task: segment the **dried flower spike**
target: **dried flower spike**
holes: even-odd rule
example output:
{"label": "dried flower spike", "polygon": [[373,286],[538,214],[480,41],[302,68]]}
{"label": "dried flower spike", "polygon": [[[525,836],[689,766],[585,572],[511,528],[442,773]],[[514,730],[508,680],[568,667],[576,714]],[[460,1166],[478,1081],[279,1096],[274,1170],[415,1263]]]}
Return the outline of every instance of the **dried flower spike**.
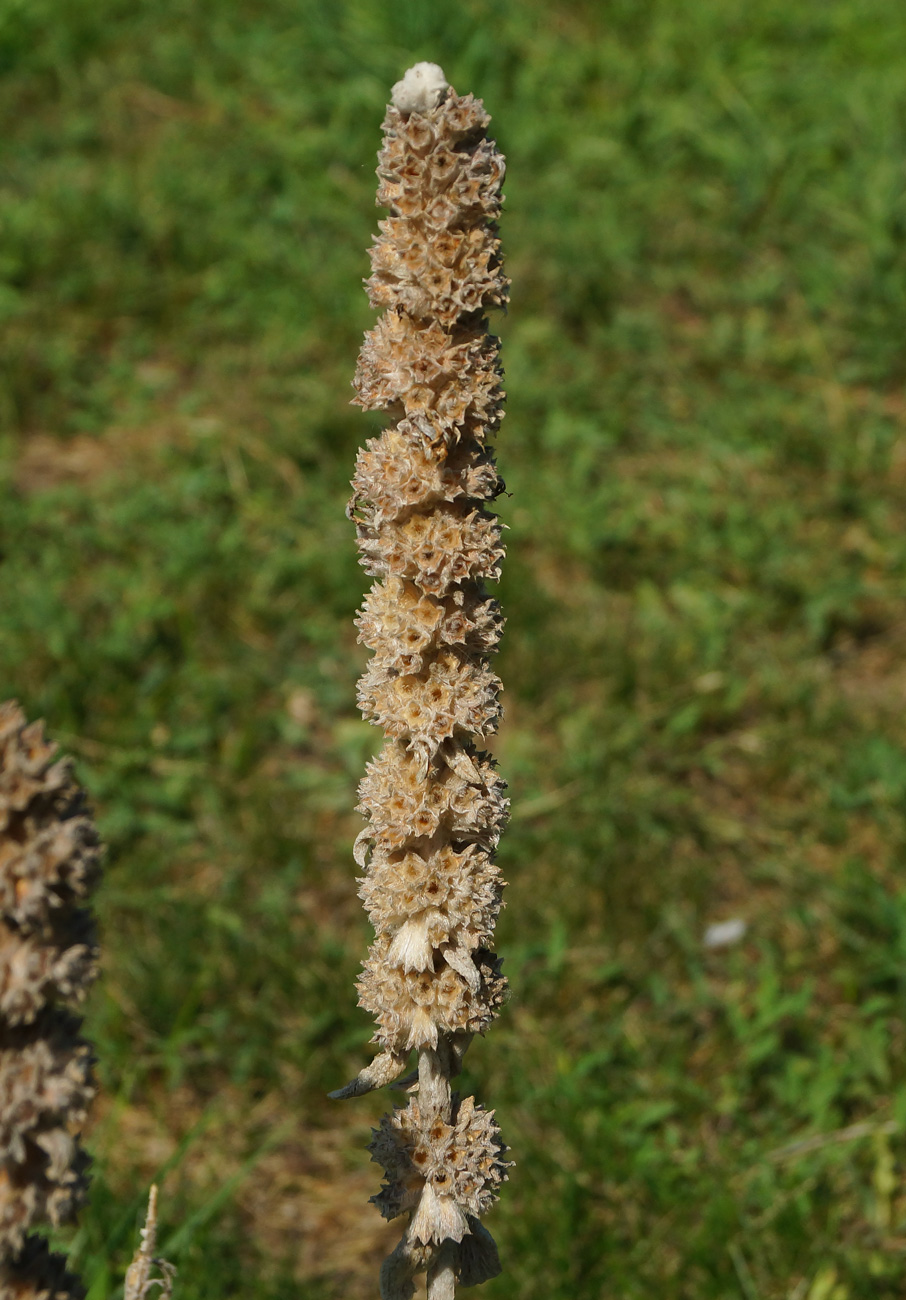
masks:
{"label": "dried flower spike", "polygon": [[0,1295],[31,1300],[83,1296],[83,1290],[32,1227],[71,1221],[86,1195],[88,1159],[74,1135],[94,1094],[91,1049],[79,1034],[81,1020],[69,1008],[80,1004],[96,974],[97,949],[93,918],[84,905],[99,876],[100,852],[96,833],[67,760],[54,761],[57,748],[44,739],[40,722],[28,726],[17,704],[0,704]]}
{"label": "dried flower spike", "polygon": [[408,1300],[416,1272],[427,1271],[430,1300],[453,1297],[456,1282],[471,1286],[500,1272],[495,1246],[478,1219],[495,1199],[508,1167],[494,1114],[451,1092],[450,1082],[473,1035],[487,1029],[506,995],[499,961],[490,949],[503,884],[493,856],[509,807],[494,762],[475,745],[498,725],[500,682],[487,663],[498,642],[502,619],[482,584],[499,576],[502,527],[486,505],[502,491],[489,443],[503,416],[497,340],[488,333],[485,311],[508,300],[495,222],[500,210],[504,161],[486,132],[489,119],[480,101],[454,93],[437,64],[412,67],[394,88],[379,156],[377,202],[390,212],[371,251],[370,302],[385,313],[364,339],[355,380],[357,405],[389,413],[392,424],[359,453],[349,511],[356,522],[362,564],[376,579],[359,616],[360,639],[375,653],[358,689],[361,710],[385,732],[386,743],[359,786],[360,808],[370,823],[357,840],[355,857],[365,873],[359,890],[376,933],[358,985],[360,1005],[374,1015],[381,1054],[337,1097],[358,1095],[400,1077],[413,1050],[418,1053],[417,1098],[383,1120],[369,1149],[387,1177],[375,1201],[384,1217],[409,1216],[404,1237],[381,1271],[383,1300]]}
{"label": "dried flower spike", "polygon": [[[156,1300],[169,1300],[172,1294],[173,1279],[177,1271],[173,1265],[157,1256],[157,1211],[158,1189],[156,1185],[151,1185],[145,1224],[140,1233],[140,1242],[125,1276],[123,1300],[145,1300],[154,1293],[152,1288],[159,1287]],[[161,1273],[161,1277],[152,1276],[155,1268]]]}

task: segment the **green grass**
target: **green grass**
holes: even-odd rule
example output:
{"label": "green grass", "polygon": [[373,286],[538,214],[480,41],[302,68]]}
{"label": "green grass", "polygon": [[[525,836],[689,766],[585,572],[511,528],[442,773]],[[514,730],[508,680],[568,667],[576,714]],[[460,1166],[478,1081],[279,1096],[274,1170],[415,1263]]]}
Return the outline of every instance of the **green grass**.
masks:
{"label": "green grass", "polygon": [[[469,1053],[467,1083],[496,1109],[518,1164],[491,1221],[506,1270],[482,1295],[530,1300],[895,1300],[906,1254],[906,726],[906,506],[906,173],[906,12],[881,0],[761,0],[397,3],[240,0],[0,0],[0,696],[15,695],[77,758],[111,852],[100,896],[106,971],[89,1014],[104,1094],[92,1129],[96,1197],[72,1244],[96,1300],[116,1296],[149,1181],[162,1179],[162,1250],[179,1266],[179,1300],[371,1297],[388,1232],[366,1200],[380,1180],[364,1149],[385,1097],[337,1106],[323,1096],[360,1068],[370,1030],[351,987],[368,935],[354,887],[355,784],[378,737],[357,718],[354,610],[366,585],[343,511],[356,448],[377,425],[347,405],[359,339],[372,320],[360,283],[375,222],[373,163],[388,86],[417,58],[440,60],[456,87],[484,97],[509,164],[504,236],[514,297],[502,330],[510,401],[499,444],[510,552],[504,580],[506,719],[497,747],[516,812],[500,856],[510,885],[499,934],[514,997],[492,1033]],[[705,951],[704,926],[737,915],[749,923],[739,947]]]}

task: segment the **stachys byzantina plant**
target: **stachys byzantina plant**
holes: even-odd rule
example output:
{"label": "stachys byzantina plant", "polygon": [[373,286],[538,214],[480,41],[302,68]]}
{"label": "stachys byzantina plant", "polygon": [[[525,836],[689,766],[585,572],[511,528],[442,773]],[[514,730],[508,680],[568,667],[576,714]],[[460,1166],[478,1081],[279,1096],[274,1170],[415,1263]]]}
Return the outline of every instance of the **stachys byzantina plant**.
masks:
{"label": "stachys byzantina plant", "polygon": [[81,790],[72,777],[69,761],[56,759],[56,747],[45,740],[40,722],[28,725],[19,707],[11,701],[0,705],[0,1296],[5,1300],[73,1300],[86,1294],[78,1279],[67,1271],[64,1257],[53,1252],[33,1228],[70,1222],[86,1197],[88,1158],[75,1135],[94,1094],[91,1047],[80,1035],[81,1021],[73,1009],[81,1003],[97,972],[97,948],[94,921],[86,905],[100,873],[100,845]]}
{"label": "stachys byzantina plant", "polygon": [[499,1273],[496,1247],[478,1218],[495,1199],[508,1166],[494,1113],[450,1090],[470,1038],[488,1028],[505,996],[505,982],[491,945],[503,884],[493,856],[509,807],[493,760],[475,744],[497,728],[500,682],[487,664],[500,636],[502,616],[482,584],[499,576],[502,527],[486,505],[502,491],[489,442],[503,415],[497,340],[488,333],[485,311],[508,300],[495,222],[500,210],[504,160],[485,132],[490,120],[480,100],[455,94],[438,66],[422,62],[393,87],[379,159],[377,203],[390,211],[371,252],[370,302],[385,313],[364,341],[354,382],[360,407],[388,412],[392,424],[359,453],[350,505],[364,568],[377,579],[359,615],[360,640],[375,652],[358,690],[362,713],[385,731],[386,743],[360,784],[360,809],[369,820],[356,845],[356,859],[365,872],[360,891],[376,935],[359,982],[360,1005],[374,1015],[381,1054],[339,1096],[354,1096],[399,1078],[415,1050],[419,1068],[409,1104],[383,1119],[370,1148],[387,1177],[375,1203],[386,1218],[409,1215],[403,1239],[381,1269],[381,1292],[385,1300],[411,1297],[415,1273],[426,1271],[431,1300],[453,1296],[455,1284],[473,1285]]}

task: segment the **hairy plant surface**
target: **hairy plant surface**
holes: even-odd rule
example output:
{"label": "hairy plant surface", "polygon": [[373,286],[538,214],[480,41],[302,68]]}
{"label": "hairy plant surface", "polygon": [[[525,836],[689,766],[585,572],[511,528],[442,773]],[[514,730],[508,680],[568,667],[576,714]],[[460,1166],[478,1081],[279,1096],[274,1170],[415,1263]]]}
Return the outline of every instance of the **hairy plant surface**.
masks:
{"label": "hairy plant surface", "polygon": [[357,840],[357,860],[367,871],[359,889],[376,934],[358,986],[360,1005],[376,1017],[382,1054],[339,1096],[355,1095],[399,1077],[413,1049],[418,1053],[417,1100],[382,1121],[370,1147],[387,1180],[375,1203],[387,1219],[409,1214],[403,1238],[380,1272],[384,1300],[408,1300],[416,1273],[427,1271],[429,1297],[452,1297],[456,1281],[476,1285],[501,1271],[493,1240],[477,1218],[495,1201],[508,1164],[494,1115],[450,1090],[472,1036],[487,1029],[504,998],[505,983],[490,945],[504,886],[493,856],[507,807],[493,761],[474,744],[497,727],[500,685],[487,660],[497,646],[501,617],[483,582],[500,577],[501,526],[485,505],[502,491],[489,442],[503,415],[496,339],[489,335],[484,311],[507,300],[497,232],[504,159],[485,134],[489,119],[480,101],[454,93],[437,64],[419,63],[394,88],[378,162],[378,204],[391,211],[371,252],[370,304],[387,309],[361,349],[355,382],[360,406],[391,413],[395,422],[358,454],[352,502],[363,566],[377,577],[359,619],[360,639],[376,653],[358,687],[362,713],[385,731],[386,743],[359,789],[369,824]]}

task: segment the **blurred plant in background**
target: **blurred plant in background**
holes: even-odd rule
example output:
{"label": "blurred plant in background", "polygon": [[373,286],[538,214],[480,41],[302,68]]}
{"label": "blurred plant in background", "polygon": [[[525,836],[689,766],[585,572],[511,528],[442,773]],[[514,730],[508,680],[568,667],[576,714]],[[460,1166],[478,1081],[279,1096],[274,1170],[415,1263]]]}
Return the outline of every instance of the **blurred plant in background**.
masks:
{"label": "blurred plant in background", "polygon": [[86,1197],[88,1156],[76,1137],[95,1092],[90,1045],[80,1036],[81,1020],[74,1013],[96,976],[97,952],[94,919],[86,904],[100,872],[98,837],[66,760],[55,761],[56,747],[45,740],[40,723],[29,725],[16,703],[0,702],[0,1296],[82,1297],[85,1291],[67,1270],[65,1256],[51,1251],[35,1229],[73,1222]]}
{"label": "blurred plant in background", "polygon": [[[514,993],[506,1019],[466,1066],[463,1089],[491,1093],[520,1168],[488,1222],[509,1264],[482,1294],[535,1297],[899,1297],[904,1246],[906,733],[904,729],[904,177],[906,13],[879,0],[587,3],[290,1],[0,3],[0,494],[0,684],[76,755],[111,856],[100,904],[107,969],[90,1009],[101,1087],[89,1140],[96,1157],[92,1204],[70,1246],[95,1300],[116,1294],[151,1179],[162,1181],[161,1250],[178,1265],[180,1300],[239,1294],[365,1297],[394,1235],[366,1203],[374,1181],[364,1148],[382,1107],[368,1098],[339,1114],[322,1094],[359,1067],[369,1025],[347,996],[367,934],[347,873],[354,792],[374,736],[352,707],[363,660],[350,625],[361,587],[342,509],[362,419],[343,394],[369,311],[358,287],[374,211],[370,164],[386,89],[413,60],[438,60],[455,85],[479,87],[509,161],[507,245],[514,311],[503,329],[514,430],[507,456],[509,562],[499,591],[510,622],[499,660],[508,706],[495,746],[518,810],[499,854],[511,901],[496,930]],[[704,948],[706,927],[736,917],[748,928],[735,946]]]}

